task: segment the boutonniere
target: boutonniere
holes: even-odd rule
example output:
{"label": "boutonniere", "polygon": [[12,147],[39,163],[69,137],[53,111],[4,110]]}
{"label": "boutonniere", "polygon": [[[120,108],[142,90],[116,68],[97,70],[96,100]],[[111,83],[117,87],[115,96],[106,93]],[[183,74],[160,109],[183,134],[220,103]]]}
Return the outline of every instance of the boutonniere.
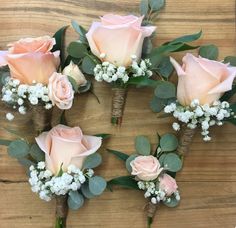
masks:
{"label": "boutonniere", "polygon": [[156,28],[153,22],[165,4],[165,1],[141,1],[140,9],[141,16],[129,15],[125,16],[110,14],[102,16],[99,22],[93,22],[88,31],[74,21],[72,23],[73,28],[80,36],[79,40],[71,42],[68,48],[69,58],[73,60],[76,64],[80,66],[84,73],[94,76],[95,80],[99,82],[105,82],[110,84],[112,88],[112,100],[111,123],[120,126],[122,122],[123,113],[126,99],[127,91],[132,84],[138,88],[145,86],[155,87],[157,82],[150,77],[156,77],[159,79],[158,75],[163,73],[165,76],[173,68],[167,55],[172,52],[177,52],[197,48],[186,44],[199,38],[201,33],[191,35],[178,38],[163,44],[159,47],[153,48],[152,39],[155,35]]}
{"label": "boutonniere", "polygon": [[65,228],[68,209],[77,210],[81,208],[86,200],[101,195],[106,187],[106,182],[103,177],[96,175],[94,168],[98,167],[102,162],[102,158],[98,151],[102,144],[102,136],[94,136],[84,135],[79,127],[72,127],[74,128],[59,124],[51,129],[50,131],[41,133],[36,139],[36,143],[30,144],[26,141],[22,139],[18,139],[7,143],[6,139],[1,141],[8,145],[8,152],[11,157],[17,158],[20,163],[29,168],[29,182],[32,191],[38,195],[40,199],[47,201],[56,200],[56,228]]}
{"label": "boutonniere", "polygon": [[[235,103],[230,102],[230,99],[236,92],[234,83],[234,79],[236,75],[235,57],[226,57],[223,62],[216,60],[218,55],[218,48],[214,45],[206,45],[199,48],[199,58],[189,53],[184,56],[182,60],[182,66],[173,58],[170,60],[176,70],[178,77],[178,82],[177,89],[173,86],[173,90],[172,97],[164,100],[162,100],[162,104],[159,103],[160,99],[158,96],[158,86],[155,93],[155,98],[157,102],[152,104],[154,109],[161,105],[165,113],[172,114],[177,121],[173,123],[173,129],[177,131],[181,131],[180,142],[181,146],[178,152],[183,155],[187,152],[197,128],[201,128],[201,133],[204,141],[211,141],[210,128],[216,125],[220,126],[224,124],[224,122],[229,121],[235,124],[235,113],[236,107]],[[175,95],[175,90],[177,94],[177,96]],[[167,94],[170,91],[166,91]]]}
{"label": "boutonniere", "polygon": [[14,119],[14,113],[16,112],[24,115],[27,111],[32,111],[32,118],[35,130],[38,133],[50,129],[50,125],[53,105],[62,110],[70,109],[72,106],[74,97],[77,92],[84,92],[88,90],[83,89],[89,84],[78,67],[71,63],[64,68],[63,38],[66,27],[62,27],[59,31],[55,33],[54,37],[45,36],[34,38],[25,38],[15,42],[8,44],[9,50],[0,52],[1,80],[1,89],[2,87],[1,99],[4,103],[11,107],[13,111],[6,113],[6,118],[10,121]]}
{"label": "boutonniere", "polygon": [[130,175],[114,178],[108,182],[108,187],[111,189],[115,185],[142,191],[144,196],[148,201],[145,208],[147,215],[147,223],[149,228],[150,228],[157,210],[157,207],[162,203],[169,207],[174,207],[178,205],[180,201],[180,196],[177,184],[174,178],[176,174],[182,167],[182,161],[176,151],[178,147],[178,140],[173,134],[166,134],[158,138],[159,142],[154,152],[152,152],[151,145],[147,137],[141,136],[136,137],[135,142],[135,146],[136,152],[130,155],[128,155],[122,152],[108,149],[108,151],[125,162],[125,165]]}

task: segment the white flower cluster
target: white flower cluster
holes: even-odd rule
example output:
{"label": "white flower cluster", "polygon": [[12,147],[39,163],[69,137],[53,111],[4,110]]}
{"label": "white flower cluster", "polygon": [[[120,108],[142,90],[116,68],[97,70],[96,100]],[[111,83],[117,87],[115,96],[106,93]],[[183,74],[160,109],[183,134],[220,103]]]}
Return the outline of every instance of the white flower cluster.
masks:
{"label": "white flower cluster", "polygon": [[[33,84],[31,85],[24,84],[20,84],[20,81],[16,79],[12,79],[10,77],[6,79],[6,84],[3,86],[2,91],[2,101],[3,101],[13,106],[14,109],[18,109],[19,114],[25,114],[27,109],[28,108],[26,108],[29,103],[32,105],[38,105],[39,103],[43,103],[45,108],[46,109],[50,109],[52,108],[52,104],[49,98],[48,93],[48,88],[42,84],[40,83],[33,82]],[[9,113],[6,117],[7,119],[11,120],[15,117],[12,118],[12,114],[11,113],[11,117]]]}
{"label": "white flower cluster", "polygon": [[66,195],[70,190],[75,191],[76,191],[81,188],[81,185],[86,182],[86,177],[92,177],[94,173],[92,169],[88,169],[85,174],[79,169],[73,165],[69,165],[67,172],[63,172],[61,176],[54,176],[51,171],[46,169],[45,162],[38,162],[37,167],[31,166],[30,169],[30,175],[29,182],[31,186],[31,190],[36,193],[38,193],[40,198],[46,201],[50,201],[52,199],[53,195]]}
{"label": "white flower cluster", "polygon": [[[218,125],[219,126],[223,125],[223,120],[226,118],[232,117],[236,118],[234,115],[235,115],[230,108],[230,107],[229,103],[225,101],[221,102],[222,101],[215,101],[210,107],[208,104],[202,105],[200,105],[199,101],[196,99],[191,102],[190,106],[186,106],[186,107],[179,104],[173,103],[172,103],[164,108],[164,112],[167,113],[173,113],[173,116],[179,121],[187,125],[187,127],[191,129],[195,129],[197,126],[201,126],[203,138],[204,141],[209,141],[212,139],[209,135],[209,130],[210,126]],[[172,124],[173,128],[173,129],[177,131],[180,130],[180,125],[176,122]]]}
{"label": "white flower cluster", "polygon": [[[166,195],[165,191],[161,190],[163,189],[158,188],[158,182],[156,185],[155,183],[150,181],[148,182],[143,181],[139,181],[138,184],[139,189],[143,190],[145,191],[144,196],[146,198],[150,197],[153,204],[156,204],[160,202],[161,201],[170,203],[169,202],[171,201],[171,197]],[[178,191],[177,191],[173,193],[173,195],[177,201],[180,201],[180,196]]]}
{"label": "white flower cluster", "polygon": [[121,80],[124,84],[128,81],[130,77],[135,77],[144,76],[151,77],[152,75],[152,71],[148,69],[150,69],[151,63],[149,59],[141,60],[142,61],[138,64],[133,56],[133,59],[131,67],[126,69],[123,65],[118,67],[113,64],[108,62],[104,62],[101,64],[97,64],[94,70],[95,79],[100,82],[104,80],[105,81],[109,83],[114,82],[118,80]]}

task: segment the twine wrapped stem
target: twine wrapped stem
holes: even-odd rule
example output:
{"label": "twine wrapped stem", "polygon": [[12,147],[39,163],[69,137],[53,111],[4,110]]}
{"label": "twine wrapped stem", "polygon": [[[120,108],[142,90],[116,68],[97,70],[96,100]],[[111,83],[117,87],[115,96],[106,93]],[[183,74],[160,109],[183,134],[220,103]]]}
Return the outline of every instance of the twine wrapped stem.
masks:
{"label": "twine wrapped stem", "polygon": [[32,117],[34,128],[34,129],[38,135],[39,134],[42,132],[51,128],[51,121],[52,113],[52,109],[49,110],[45,109],[43,105],[32,106]]}
{"label": "twine wrapped stem", "polygon": [[127,90],[124,88],[112,88],[113,95],[112,96],[112,114],[111,123],[115,125],[119,125],[120,126],[122,122],[123,113],[126,99]]}
{"label": "twine wrapped stem", "polygon": [[189,128],[185,125],[183,125],[181,130],[179,138],[179,145],[177,149],[177,151],[182,157],[186,155],[188,153],[190,145],[191,145],[193,138],[196,132],[196,127],[195,129],[191,129]]}
{"label": "twine wrapped stem", "polygon": [[65,196],[56,196],[56,223],[55,228],[66,228],[66,221],[68,212],[67,197],[68,199],[67,195]]}
{"label": "twine wrapped stem", "polygon": [[148,203],[145,208],[146,208],[147,214],[147,228],[151,228],[151,227],[153,220],[154,217],[156,213],[157,209],[157,204],[154,204],[150,202],[148,202]]}

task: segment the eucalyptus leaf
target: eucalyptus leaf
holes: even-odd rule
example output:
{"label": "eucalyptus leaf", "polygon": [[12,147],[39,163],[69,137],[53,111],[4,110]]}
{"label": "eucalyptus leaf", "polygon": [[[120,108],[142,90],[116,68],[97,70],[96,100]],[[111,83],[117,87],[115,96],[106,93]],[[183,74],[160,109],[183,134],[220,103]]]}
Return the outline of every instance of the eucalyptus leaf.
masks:
{"label": "eucalyptus leaf", "polygon": [[28,143],[23,140],[14,140],[16,141],[12,141],[9,145],[8,150],[8,154],[12,157],[19,159],[24,157],[28,155],[29,153],[30,148],[28,144]]}
{"label": "eucalyptus leaf", "polygon": [[86,84],[79,87],[78,90],[79,93],[84,93],[88,91],[92,88],[92,84],[91,81],[87,81]]}
{"label": "eucalyptus leaf", "polygon": [[150,155],[151,151],[151,146],[150,142],[148,138],[144,136],[137,136],[135,139],[135,148],[138,153],[142,155]]}
{"label": "eucalyptus leaf", "polygon": [[158,160],[159,160],[160,163],[163,168],[164,164],[165,157],[168,155],[165,153],[161,155]]}
{"label": "eucalyptus leaf", "polygon": [[102,158],[100,154],[99,153],[95,153],[91,155],[86,158],[83,164],[83,168],[86,169],[91,169],[95,168],[101,164],[102,162]]}
{"label": "eucalyptus leaf", "polygon": [[165,5],[165,0],[149,0],[149,4],[151,9],[155,11],[158,11],[162,9]]}
{"label": "eucalyptus leaf", "polygon": [[155,88],[159,83],[159,81],[156,81],[149,78],[145,76],[141,76],[139,77],[132,77],[128,80],[127,84],[130,85],[135,85],[140,87],[144,86],[153,87]]}
{"label": "eucalyptus leaf", "polygon": [[137,154],[134,154],[130,155],[126,161],[126,169],[129,170],[127,171],[131,173],[132,172],[132,168],[130,164],[132,160],[133,161],[138,155]]}
{"label": "eucalyptus leaf", "polygon": [[29,152],[33,159],[38,162],[46,160],[45,159],[45,154],[36,143],[34,144],[32,144]]}
{"label": "eucalyptus leaf", "polygon": [[121,160],[124,161],[126,161],[129,157],[130,156],[122,152],[108,149],[106,150],[110,153],[111,153]]}
{"label": "eucalyptus leaf", "polygon": [[91,193],[97,196],[98,195],[102,194],[105,189],[107,184],[104,178],[103,178],[99,176],[96,176],[89,178],[89,189]]}
{"label": "eucalyptus leaf", "polygon": [[227,56],[226,58],[225,56],[224,63],[230,63],[231,66],[236,66],[236,56]]}
{"label": "eucalyptus leaf", "polygon": [[127,188],[138,190],[141,190],[138,188],[137,181],[135,181],[133,176],[122,176],[117,178],[112,179],[109,181],[108,182],[108,187],[112,188],[115,185],[121,186]]}
{"label": "eucalyptus leaf", "polygon": [[168,56],[164,56],[162,60],[158,66],[156,70],[158,73],[159,74],[163,77],[165,78],[169,78],[169,77],[172,73],[174,69],[172,63],[171,65],[170,58]]}
{"label": "eucalyptus leaf", "polygon": [[86,44],[88,43],[87,40],[86,35],[87,31],[74,20],[71,21],[72,26],[74,29],[80,36],[79,38],[81,42]]}
{"label": "eucalyptus leaf", "polygon": [[82,184],[81,189],[82,194],[87,198],[90,199],[95,197],[95,195],[91,193],[91,190],[90,192],[89,187],[87,183],[83,183],[85,184]]}
{"label": "eucalyptus leaf", "polygon": [[231,90],[226,92],[220,99],[222,101],[229,101],[229,99],[233,97],[236,92],[236,84],[234,85],[233,85]]}
{"label": "eucalyptus leaf", "polygon": [[146,15],[148,13],[149,9],[149,5],[148,0],[141,0],[140,3],[140,12],[141,16]]}
{"label": "eucalyptus leaf", "polygon": [[82,68],[83,72],[85,72],[87,74],[93,75],[94,73],[94,68],[95,68],[97,64],[96,63],[92,58],[93,57],[85,56],[82,62]]}
{"label": "eucalyptus leaf", "polygon": [[79,41],[74,41],[70,43],[67,49],[69,55],[75,58],[81,58],[85,57],[88,51],[87,52],[87,47],[82,43]]}
{"label": "eucalyptus leaf", "polygon": [[19,163],[27,168],[28,168],[33,165],[34,166],[37,164],[35,163],[30,160],[26,158],[19,158],[18,161]]}
{"label": "eucalyptus leaf", "polygon": [[163,162],[164,166],[164,168],[171,172],[179,172],[177,171],[181,170],[182,166],[182,162],[178,155],[174,153],[167,153],[165,157]]}
{"label": "eucalyptus leaf", "polygon": [[205,45],[200,47],[199,50],[199,55],[202,57],[212,60],[216,60],[218,57],[219,51],[217,46],[212,44],[208,45]]}
{"label": "eucalyptus leaf", "polygon": [[164,201],[163,202],[165,205],[172,208],[178,206],[178,205],[180,201],[176,200],[176,198],[175,197],[171,197],[171,201],[170,202]]}
{"label": "eucalyptus leaf", "polygon": [[10,140],[8,140],[0,139],[0,145],[9,146],[12,141]]}
{"label": "eucalyptus leaf", "polygon": [[81,194],[77,191],[71,191],[70,190],[68,199],[67,201],[69,208],[73,210],[77,210],[83,206],[84,202],[84,198],[82,194]]}
{"label": "eucalyptus leaf", "polygon": [[160,146],[162,150],[163,151],[167,151],[167,152],[176,150],[178,146],[178,140],[176,136],[172,134],[168,133],[164,135],[163,135],[160,140]]}
{"label": "eucalyptus leaf", "polygon": [[73,77],[69,76],[67,76],[68,79],[72,86],[73,89],[77,94],[78,90],[78,85],[76,81]]}
{"label": "eucalyptus leaf", "polygon": [[165,81],[161,81],[161,83],[157,85],[156,89],[155,90],[155,96],[159,98],[165,99],[170,98],[172,98],[176,96],[176,87],[173,83]]}

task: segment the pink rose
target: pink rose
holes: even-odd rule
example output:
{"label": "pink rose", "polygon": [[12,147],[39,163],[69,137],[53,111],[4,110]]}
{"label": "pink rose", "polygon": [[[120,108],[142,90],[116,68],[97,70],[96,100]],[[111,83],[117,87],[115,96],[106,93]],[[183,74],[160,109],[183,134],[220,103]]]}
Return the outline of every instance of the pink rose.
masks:
{"label": "pink rose", "polygon": [[177,191],[178,187],[174,178],[173,179],[170,175],[166,174],[163,174],[163,175],[159,177],[159,188],[166,193],[167,196],[171,196],[173,193]]}
{"label": "pink rose", "polygon": [[[103,61],[107,61],[114,64],[118,66],[124,66],[126,67],[130,65],[132,61],[131,59],[131,55],[136,55],[138,60],[140,59],[142,50],[143,42],[145,37],[149,37],[153,32],[156,28],[153,26],[141,26],[142,21],[144,17],[137,17],[132,15],[124,16],[110,14],[101,17],[101,22],[94,22],[86,35],[92,52],[95,55]],[[104,58],[99,57],[101,54],[105,54]]]}
{"label": "pink rose", "polygon": [[62,164],[63,171],[66,171],[69,165],[74,165],[78,168],[82,169],[83,162],[86,157],[96,152],[100,148],[102,141],[101,137],[89,136],[84,135],[79,127],[70,128],[70,127],[62,125],[58,125],[53,128],[48,132],[44,132],[37,137],[36,136],[36,141],[38,145],[45,153],[45,159],[47,168],[51,171],[56,175],[59,171]]}
{"label": "pink rose", "polygon": [[39,83],[47,84],[48,80],[52,73],[56,71],[60,63],[59,51],[53,52],[51,50],[55,43],[55,39],[48,36],[33,38],[29,38],[21,39],[18,41],[8,45],[10,50],[0,52],[0,66],[8,65],[10,69],[11,77],[19,80],[23,84],[32,84],[33,80]]}
{"label": "pink rose", "polygon": [[50,78],[49,79],[48,89],[49,91],[48,95],[53,105],[56,105],[58,108],[63,109],[70,109],[73,103],[74,93],[74,91],[71,84],[68,79],[68,77],[59,73],[54,72]]}
{"label": "pink rose", "polygon": [[136,176],[141,180],[146,181],[150,181],[156,179],[162,171],[164,169],[160,167],[160,164],[157,158],[151,155],[148,156],[139,156],[134,159],[130,164],[132,168],[132,172],[131,174]]}
{"label": "pink rose", "polygon": [[191,54],[186,54],[183,58],[183,63],[182,67],[171,57],[171,62],[175,68],[179,77],[178,76],[177,98],[180,103],[184,106],[190,105],[191,101],[195,99],[198,99],[201,105],[206,104],[211,104],[222,96],[224,92],[231,90],[233,81],[236,75],[236,67],[231,67],[227,64],[211,60],[206,59],[201,57],[197,58]]}

